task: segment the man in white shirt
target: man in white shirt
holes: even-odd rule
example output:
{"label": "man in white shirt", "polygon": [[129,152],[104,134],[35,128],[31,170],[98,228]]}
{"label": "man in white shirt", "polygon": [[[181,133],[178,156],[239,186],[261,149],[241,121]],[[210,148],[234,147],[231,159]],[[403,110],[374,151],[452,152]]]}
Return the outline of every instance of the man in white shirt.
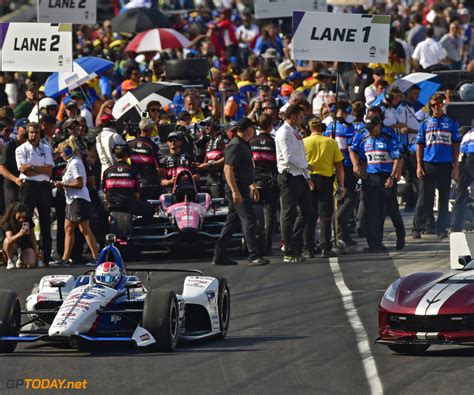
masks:
{"label": "man in white shirt", "polygon": [[413,53],[412,58],[414,62],[414,69],[418,72],[421,68],[425,70],[430,67],[441,63],[444,58],[446,58],[446,52],[440,43],[436,42],[433,37],[434,37],[434,29],[431,27],[427,29],[426,35],[427,35],[426,39],[418,44],[415,49]]}
{"label": "man in white shirt", "polygon": [[101,177],[102,179],[105,170],[111,166],[115,163],[114,156],[112,153],[112,149],[117,145],[122,145],[126,144],[122,136],[118,134],[114,128],[115,124],[113,119],[109,116],[102,116],[102,122],[101,124],[103,127],[102,131],[97,135],[96,140],[96,148],[97,152],[101,165]]}
{"label": "man in white shirt", "polygon": [[28,141],[16,148],[15,154],[18,170],[21,172],[19,177],[22,182],[19,193],[19,200],[28,207],[30,217],[35,208],[38,210],[44,263],[48,264],[51,259],[51,216],[50,218],[52,199],[50,181],[54,164],[52,153],[52,149],[49,145],[40,142],[40,126],[36,123],[30,123],[27,127]]}
{"label": "man in white shirt", "polygon": [[[278,173],[278,182],[281,193],[281,227],[285,248],[284,262],[293,263],[305,260],[301,255],[303,246],[303,231],[306,223],[313,214],[310,191],[315,187],[310,178],[303,139],[303,135],[299,129],[304,119],[305,110],[301,105],[290,105],[285,112],[286,120],[282,126],[277,131],[275,140],[276,148]],[[295,223],[299,209],[300,211],[299,222]]]}
{"label": "man in white shirt", "polygon": [[383,67],[377,67],[374,69],[373,76],[374,81],[372,84],[365,88],[364,94],[366,103],[372,103],[377,97],[377,90],[376,85],[378,81],[383,80],[384,80],[385,76],[385,71]]}
{"label": "man in white shirt", "polygon": [[242,25],[236,29],[236,37],[239,42],[239,54],[242,64],[247,64],[248,57],[251,53],[250,47],[254,42],[260,32],[259,27],[251,22],[252,16],[247,10],[242,15]]}

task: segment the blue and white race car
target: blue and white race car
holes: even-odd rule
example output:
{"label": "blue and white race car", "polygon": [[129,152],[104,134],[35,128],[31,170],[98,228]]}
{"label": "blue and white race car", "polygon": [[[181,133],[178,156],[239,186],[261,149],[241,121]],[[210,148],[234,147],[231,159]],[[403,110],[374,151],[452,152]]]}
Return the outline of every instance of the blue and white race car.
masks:
{"label": "blue and white race car", "polygon": [[[17,293],[10,290],[0,290],[0,352],[13,352],[19,342],[49,341],[53,343],[66,342],[75,348],[95,342],[127,342],[160,351],[172,351],[180,340],[192,340],[210,337],[225,337],[229,328],[230,314],[230,288],[227,280],[204,276],[199,270],[159,269],[131,269],[127,271],[119,252],[114,245],[115,235],[107,235],[108,245],[102,250],[95,269],[75,278],[71,275],[45,275],[26,300],[26,310],[21,310],[21,304]],[[181,296],[171,290],[149,289],[151,272],[183,272],[193,274],[186,277]],[[146,284],[137,276],[137,272],[148,272]]]}

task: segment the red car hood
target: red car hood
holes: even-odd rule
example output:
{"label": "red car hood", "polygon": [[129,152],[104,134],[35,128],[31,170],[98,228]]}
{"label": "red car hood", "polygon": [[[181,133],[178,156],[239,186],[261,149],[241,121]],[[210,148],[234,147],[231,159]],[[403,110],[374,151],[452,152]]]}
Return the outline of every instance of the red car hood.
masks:
{"label": "red car hood", "polygon": [[421,315],[456,314],[462,313],[465,314],[474,313],[474,270],[470,271],[452,271],[445,273],[438,272],[432,273],[417,273],[403,279],[399,289],[397,304],[401,308],[406,312],[408,308],[412,314]]}

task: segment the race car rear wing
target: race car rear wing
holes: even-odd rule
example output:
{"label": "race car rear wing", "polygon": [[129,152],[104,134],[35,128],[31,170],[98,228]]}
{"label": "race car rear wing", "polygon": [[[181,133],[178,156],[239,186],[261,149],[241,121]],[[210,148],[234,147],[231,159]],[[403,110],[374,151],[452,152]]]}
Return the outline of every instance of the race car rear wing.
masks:
{"label": "race car rear wing", "polygon": [[194,269],[173,269],[153,268],[137,268],[127,267],[127,272],[171,272],[192,273],[197,274],[203,276],[205,275],[202,271]]}

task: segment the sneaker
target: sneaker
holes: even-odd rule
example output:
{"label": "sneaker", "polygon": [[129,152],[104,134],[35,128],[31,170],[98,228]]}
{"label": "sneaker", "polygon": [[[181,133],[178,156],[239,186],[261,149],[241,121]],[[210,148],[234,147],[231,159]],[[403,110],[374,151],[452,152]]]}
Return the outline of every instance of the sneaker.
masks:
{"label": "sneaker", "polygon": [[13,261],[12,260],[8,260],[6,269],[8,270],[16,268],[15,267],[15,265]]}
{"label": "sneaker", "polygon": [[416,230],[414,230],[413,229],[412,234],[413,239],[421,239],[421,232]]}
{"label": "sneaker", "polygon": [[17,269],[19,269],[23,267],[23,263],[21,259],[22,258],[18,258],[16,261],[15,265]]}
{"label": "sneaker", "polygon": [[442,240],[448,237],[448,236],[447,232],[443,232],[439,234],[438,234],[437,238],[439,239],[437,240]]}
{"label": "sneaker", "polygon": [[341,239],[345,244],[345,245],[349,247],[350,246],[356,246],[358,243],[354,240],[350,238],[346,238],[348,239]]}
{"label": "sneaker", "polygon": [[306,259],[302,256],[293,256],[285,255],[283,258],[283,262],[288,263],[297,263],[304,262]]}
{"label": "sneaker", "polygon": [[324,258],[337,257],[337,255],[334,251],[330,250],[326,250],[321,253],[321,257]]}
{"label": "sneaker", "polygon": [[315,257],[315,251],[313,250],[308,250],[303,252],[303,257],[307,259],[311,259]]}
{"label": "sneaker", "polygon": [[238,265],[238,262],[230,259],[225,259],[227,260],[222,260],[216,261],[218,260],[213,260],[212,263],[214,265],[220,265],[227,266],[234,265]]}
{"label": "sneaker", "polygon": [[260,257],[253,260],[249,261],[249,266],[261,266],[269,264],[270,262],[269,260],[261,257]]}
{"label": "sneaker", "polygon": [[49,266],[54,267],[69,267],[71,265],[70,262],[70,261],[60,259],[60,260],[50,262],[49,265]]}

